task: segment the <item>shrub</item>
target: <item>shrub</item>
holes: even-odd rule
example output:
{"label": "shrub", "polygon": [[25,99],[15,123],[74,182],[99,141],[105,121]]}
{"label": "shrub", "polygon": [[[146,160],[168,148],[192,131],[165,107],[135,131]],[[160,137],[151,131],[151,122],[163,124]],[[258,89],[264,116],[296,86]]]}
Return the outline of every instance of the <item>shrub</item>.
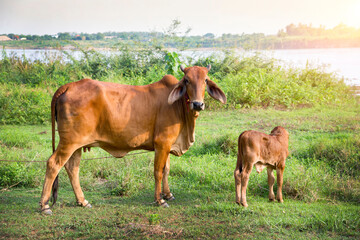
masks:
{"label": "shrub", "polygon": [[8,187],[13,185],[20,186],[35,187],[39,185],[40,181],[39,176],[39,172],[34,168],[28,168],[25,164],[21,163],[14,163],[6,164],[8,163],[3,163],[1,164],[0,165],[0,186],[4,187]]}
{"label": "shrub", "polygon": [[0,87],[0,123],[5,124],[43,124],[50,121],[50,111],[51,95],[46,89],[38,88],[31,88],[24,85],[17,86],[12,84],[2,84]]}
{"label": "shrub", "polygon": [[[44,61],[30,61],[24,57],[8,56],[3,50],[3,57],[0,61],[0,122],[5,123],[26,124],[35,124],[47,122],[50,118],[48,114],[51,96],[54,91],[61,85],[84,78],[90,78],[133,85],[143,85],[158,81],[168,72],[175,74],[178,79],[182,76],[177,69],[180,64],[180,60],[177,53],[164,51],[160,48],[144,48],[140,46],[129,46],[121,45],[116,53],[102,53],[91,50],[80,49],[81,53],[78,59],[66,52],[56,58],[47,57]],[[228,100],[226,106],[210,99],[207,93],[206,102],[209,109],[266,107],[279,106],[290,108],[301,106],[332,104],[338,105],[346,103],[355,103],[348,86],[333,74],[326,73],[323,68],[315,68],[297,69],[280,67],[279,61],[269,58],[265,58],[258,54],[251,57],[241,57],[230,52],[225,52],[223,56],[215,55],[197,60],[189,58],[189,64],[204,66],[210,63],[212,67],[209,75],[224,90]]]}

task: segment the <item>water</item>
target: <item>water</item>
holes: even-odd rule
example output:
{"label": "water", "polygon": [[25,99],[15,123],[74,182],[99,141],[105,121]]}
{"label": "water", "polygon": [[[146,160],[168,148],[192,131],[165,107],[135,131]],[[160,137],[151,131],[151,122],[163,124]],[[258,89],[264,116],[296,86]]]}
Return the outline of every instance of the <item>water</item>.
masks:
{"label": "water", "polygon": [[[5,49],[7,56],[11,56],[24,57],[29,60],[32,61],[37,60],[44,61],[48,59],[52,59],[61,58],[66,60],[68,57],[62,51],[53,49]],[[65,50],[66,52],[71,54],[75,59],[80,59],[82,55],[81,51],[77,51]],[[0,59],[4,58],[2,57],[4,56],[0,55]]]}
{"label": "water", "polygon": [[328,72],[336,72],[340,76],[345,77],[345,82],[349,85],[355,85],[360,86],[360,48],[335,48],[333,49],[302,49],[282,50],[268,51],[268,54],[272,54],[274,58],[283,60],[283,61],[296,67],[305,68],[307,63],[314,66],[325,65]]}
{"label": "water", "polygon": [[[281,60],[281,63],[285,66],[291,66],[301,68],[305,68],[308,64],[315,67],[320,66],[325,67],[326,72],[334,72],[339,76],[344,78],[346,84],[360,86],[360,48],[334,48],[330,49],[298,49],[274,50],[246,51],[248,52],[240,51],[236,52],[241,56],[250,56],[258,52],[265,56]],[[221,53],[214,51],[207,51],[199,50],[197,51],[184,51],[185,55],[193,57],[199,56],[203,57],[207,57],[214,53]]]}
{"label": "water", "polygon": [[[280,59],[284,65],[289,65],[301,68],[305,68],[307,64],[314,66],[326,66],[326,72],[334,72],[345,79],[345,82],[349,85],[355,85],[360,86],[360,48],[335,48],[333,49],[300,49],[278,50],[265,50],[259,51],[264,55],[278,59]],[[41,50],[25,49],[27,50],[19,49],[4,49],[8,55],[24,56],[28,59],[33,60],[45,60],[49,57],[53,58],[60,57],[67,59],[65,55],[60,50]],[[206,57],[216,53],[220,53],[219,51],[197,50],[195,51],[184,51],[180,53],[184,56],[199,57]],[[67,51],[78,60],[83,54],[79,51]],[[241,55],[255,54],[250,50],[249,52],[237,52]],[[104,54],[111,54],[117,52],[101,51]]]}

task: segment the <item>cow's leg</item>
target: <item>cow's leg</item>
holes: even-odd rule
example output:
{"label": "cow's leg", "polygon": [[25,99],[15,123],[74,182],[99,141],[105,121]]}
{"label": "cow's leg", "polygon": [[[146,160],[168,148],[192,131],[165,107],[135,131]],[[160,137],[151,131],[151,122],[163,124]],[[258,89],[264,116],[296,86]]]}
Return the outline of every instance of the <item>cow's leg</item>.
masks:
{"label": "cow's leg", "polygon": [[283,174],[285,166],[277,166],[276,170],[277,172],[277,187],[278,185],[277,193],[277,197],[276,197],[278,201],[278,202],[282,203],[283,202],[282,193],[283,178]]}
{"label": "cow's leg", "polygon": [[168,178],[170,170],[170,155],[168,155],[168,160],[167,158],[166,164],[163,171],[163,181],[162,179],[163,188],[162,195],[164,200],[170,201],[175,200],[175,198],[170,191],[169,185],[168,182]]}
{"label": "cow's leg", "polygon": [[239,162],[242,161],[239,157],[239,153],[238,155],[237,164],[235,169],[234,172],[235,183],[236,199],[236,203],[240,205],[241,189],[241,179],[242,163]]}
{"label": "cow's leg", "polygon": [[51,215],[52,213],[49,206],[49,202],[53,183],[60,170],[68,160],[73,153],[75,149],[74,147],[70,146],[62,146],[60,143],[58,147],[56,150],[47,161],[47,166],[44,184],[43,187],[40,203],[41,210],[43,214]]}
{"label": "cow's leg", "polygon": [[67,172],[74,191],[78,205],[89,208],[91,208],[91,207],[90,203],[86,200],[85,200],[83,192],[80,185],[79,176],[79,168],[81,157],[81,148],[77,150],[76,150],[70,158],[65,165],[65,168]]}
{"label": "cow's leg", "polygon": [[170,148],[165,148],[161,146],[162,147],[157,147],[155,150],[154,170],[155,184],[155,195],[154,195],[156,203],[160,206],[164,207],[168,207],[168,204],[161,197],[161,181],[162,183],[164,169],[169,156],[170,150]]}
{"label": "cow's leg", "polygon": [[241,198],[240,203],[245,207],[249,206],[248,205],[246,199],[246,192],[249,179],[249,176],[252,170],[253,166],[252,162],[256,162],[249,159],[247,160],[251,160],[247,163],[245,162],[243,167],[244,167],[242,172],[241,175]]}
{"label": "cow's leg", "polygon": [[273,172],[273,168],[269,167],[267,167],[268,180],[269,190],[269,201],[274,201],[275,199],[275,195],[273,189],[274,184],[275,182],[275,178]]}

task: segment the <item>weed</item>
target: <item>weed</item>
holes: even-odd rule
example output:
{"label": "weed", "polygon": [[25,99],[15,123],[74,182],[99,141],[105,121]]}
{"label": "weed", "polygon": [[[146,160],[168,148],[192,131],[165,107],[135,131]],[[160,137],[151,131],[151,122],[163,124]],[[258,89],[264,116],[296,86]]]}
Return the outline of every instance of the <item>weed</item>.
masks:
{"label": "weed", "polygon": [[158,214],[150,214],[150,216],[148,218],[149,224],[152,225],[156,225],[160,223],[160,218]]}
{"label": "weed", "polygon": [[180,64],[181,62],[177,53],[175,52],[168,52],[165,56],[165,60],[166,64],[165,71],[166,69],[168,74],[177,75],[179,74],[179,70]]}

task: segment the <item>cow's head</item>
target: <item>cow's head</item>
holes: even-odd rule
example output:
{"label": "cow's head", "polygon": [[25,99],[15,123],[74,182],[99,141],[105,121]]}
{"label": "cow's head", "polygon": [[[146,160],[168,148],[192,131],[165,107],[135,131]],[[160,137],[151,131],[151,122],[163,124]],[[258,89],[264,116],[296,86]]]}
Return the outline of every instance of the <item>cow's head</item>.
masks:
{"label": "cow's head", "polygon": [[204,101],[205,88],[210,96],[215,99],[225,104],[226,102],[226,97],[222,90],[212,81],[209,78],[207,74],[211,67],[211,64],[206,67],[199,67],[197,66],[184,68],[183,64],[180,68],[184,73],[184,76],[181,81],[177,84],[171,92],[168,98],[168,102],[170,105],[185,95],[189,98],[190,104],[190,109],[195,111],[199,111],[204,110],[205,106]]}

